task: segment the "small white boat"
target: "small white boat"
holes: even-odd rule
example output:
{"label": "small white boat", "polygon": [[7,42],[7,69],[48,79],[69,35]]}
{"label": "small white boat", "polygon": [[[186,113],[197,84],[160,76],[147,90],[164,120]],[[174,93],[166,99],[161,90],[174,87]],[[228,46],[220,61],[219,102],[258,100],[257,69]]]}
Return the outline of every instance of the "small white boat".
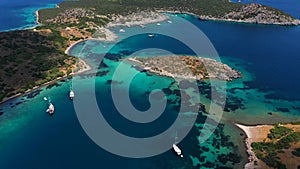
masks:
{"label": "small white boat", "polygon": [[172,21],[168,20],[168,23],[172,23]]}
{"label": "small white boat", "polygon": [[160,26],[162,24],[158,23],[157,22],[157,26]]}
{"label": "small white boat", "polygon": [[125,30],[124,29],[120,29],[119,32],[125,32]]}
{"label": "small white boat", "polygon": [[51,115],[55,114],[54,113],[54,106],[51,102],[46,112],[50,114]]}
{"label": "small white boat", "polygon": [[46,101],[48,100],[47,97],[42,98]]}
{"label": "small white boat", "polygon": [[73,100],[75,96],[75,94],[73,90],[71,90],[69,94],[70,99]]}
{"label": "small white boat", "polygon": [[178,156],[183,157],[181,149],[177,146],[178,145],[173,144],[173,149],[177,154]]}
{"label": "small white boat", "polygon": [[148,37],[153,38],[155,36],[153,34],[149,34]]}

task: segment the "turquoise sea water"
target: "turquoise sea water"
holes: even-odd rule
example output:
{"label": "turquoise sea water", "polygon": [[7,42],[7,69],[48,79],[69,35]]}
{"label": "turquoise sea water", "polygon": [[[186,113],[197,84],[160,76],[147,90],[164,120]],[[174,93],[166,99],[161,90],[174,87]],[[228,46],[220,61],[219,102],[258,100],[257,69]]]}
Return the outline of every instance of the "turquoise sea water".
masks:
{"label": "turquoise sea water", "polygon": [[[201,21],[191,15],[170,15],[172,23],[162,22],[160,27],[155,24],[146,25],[146,30],[150,32],[157,30],[161,32],[172,31],[184,29],[185,25],[180,25],[182,17],[194,24],[207,35],[221,57],[221,61],[243,72],[243,78],[227,83],[227,102],[221,123],[212,135],[206,142],[199,144],[197,138],[210,133],[208,130],[202,129],[204,120],[208,117],[204,114],[199,114],[195,125],[187,136],[179,145],[183,149],[184,159],[177,157],[171,150],[154,157],[142,159],[131,159],[114,155],[98,147],[85,133],[79,123],[72,103],[68,98],[69,89],[72,84],[72,79],[67,79],[29,94],[1,104],[0,129],[0,167],[16,169],[23,168],[113,168],[207,168],[241,168],[247,159],[244,148],[243,139],[239,130],[232,126],[231,121],[249,124],[272,123],[280,121],[300,120],[299,74],[300,58],[298,52],[298,45],[300,41],[300,27],[270,26]],[[149,108],[148,95],[154,89],[162,89],[166,92],[169,103],[163,115],[156,121],[147,125],[143,125],[132,123],[122,118],[114,107],[111,98],[110,88],[112,83],[117,83],[120,90],[124,88],[124,80],[112,81],[113,74],[120,61],[119,59],[136,50],[149,46],[161,45],[162,49],[169,49],[176,53],[185,54],[191,54],[190,51],[170,43],[159,35],[152,39],[145,35],[140,35],[116,45],[110,43],[91,41],[80,43],[71,49],[70,54],[83,58],[95,68],[98,76],[94,77],[89,73],[75,77],[80,83],[80,91],[86,93],[90,92],[89,85],[94,82],[97,87],[95,92],[104,117],[114,129],[122,133],[137,137],[146,137],[158,134],[167,129],[172,123],[177,115],[178,103],[178,86],[173,84],[173,79],[143,73],[128,65],[122,79],[126,79],[130,73],[138,73],[131,83],[130,90],[130,97],[133,104],[140,110],[145,110]],[[207,104],[210,91],[210,85],[198,82],[203,104]],[[42,97],[49,97],[56,109],[54,116],[50,117],[44,112],[49,103],[44,101]],[[129,35],[141,31],[140,27],[125,28],[125,34]],[[104,54],[107,48],[114,46],[101,65],[99,60]],[[144,51],[138,55],[153,55],[152,51]],[[119,28],[111,29],[121,37],[125,35],[119,32]],[[164,55],[163,51],[155,51],[155,55]]]}

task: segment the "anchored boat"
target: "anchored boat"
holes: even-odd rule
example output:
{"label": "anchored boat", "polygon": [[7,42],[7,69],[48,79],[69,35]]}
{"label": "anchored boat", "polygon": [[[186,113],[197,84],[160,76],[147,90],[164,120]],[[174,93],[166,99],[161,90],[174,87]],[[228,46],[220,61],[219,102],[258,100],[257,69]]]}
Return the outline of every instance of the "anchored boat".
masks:
{"label": "anchored boat", "polygon": [[150,38],[153,38],[154,36],[154,34],[148,34],[149,39]]}
{"label": "anchored boat", "polygon": [[54,106],[51,102],[46,112],[50,114],[48,115],[53,115],[54,113]]}
{"label": "anchored boat", "polygon": [[71,90],[69,94],[70,99],[73,100],[75,96],[75,94],[73,90]]}
{"label": "anchored boat", "polygon": [[178,156],[183,157],[181,149],[177,146],[178,145],[173,144],[173,149],[177,154]]}

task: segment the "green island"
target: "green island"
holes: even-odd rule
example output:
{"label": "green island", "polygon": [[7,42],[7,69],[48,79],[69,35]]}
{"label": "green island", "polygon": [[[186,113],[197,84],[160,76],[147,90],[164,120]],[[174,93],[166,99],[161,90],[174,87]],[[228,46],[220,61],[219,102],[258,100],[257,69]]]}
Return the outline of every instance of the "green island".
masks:
{"label": "green island", "polygon": [[197,80],[214,79],[230,81],[241,77],[241,73],[233,69],[227,65],[212,59],[192,56],[165,56],[161,57],[157,56],[155,57],[137,57],[125,59],[127,61],[134,63],[134,67],[136,67],[140,70],[145,70],[158,75],[182,79],[193,79]]}
{"label": "green island", "polygon": [[[300,21],[291,16],[274,8],[256,4],[252,4],[246,5],[238,3],[233,3],[223,0],[194,0],[190,1],[180,0],[155,0],[151,1],[141,0],[80,0],[78,1],[66,1],[59,4],[57,8],[40,10],[36,12],[39,25],[33,29],[19,31],[1,32],[0,37],[1,60],[0,81],[0,101],[4,101],[13,96],[22,94],[38,87],[48,82],[54,81],[62,77],[65,77],[74,72],[78,67],[78,59],[68,55],[68,47],[75,44],[76,42],[92,38],[111,41],[116,39],[115,35],[106,28],[121,25],[131,26],[163,21],[168,19],[162,12],[194,14],[202,20],[216,20],[262,24],[293,25],[298,25]],[[81,68],[85,67],[81,60]]]}

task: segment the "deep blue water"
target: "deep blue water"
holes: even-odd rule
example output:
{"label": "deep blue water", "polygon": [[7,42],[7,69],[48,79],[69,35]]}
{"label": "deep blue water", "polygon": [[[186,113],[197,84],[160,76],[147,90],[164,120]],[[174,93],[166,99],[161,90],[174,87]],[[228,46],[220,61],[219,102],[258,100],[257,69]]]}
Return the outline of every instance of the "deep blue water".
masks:
{"label": "deep blue water", "polygon": [[36,25],[36,18],[35,11],[44,8],[51,8],[55,7],[55,5],[63,1],[64,0],[14,0],[10,1],[4,0],[0,0],[0,9],[1,7],[0,14],[0,31],[5,31],[15,29],[21,29],[28,28],[32,27]]}
{"label": "deep blue water", "polygon": [[[198,145],[197,137],[202,130],[201,126],[206,116],[199,116],[195,126],[188,135],[178,146],[183,147],[184,158],[180,159],[171,150],[154,157],[142,159],[131,159],[114,155],[100,148],[88,137],[79,124],[72,102],[68,98],[68,92],[72,83],[70,79],[25,96],[17,98],[1,105],[0,110],[4,114],[0,116],[0,168],[10,168],[14,169],[25,168],[37,169],[68,168],[138,168],[149,168],[153,169],[166,168],[214,168],[222,166],[233,167],[231,158],[236,158],[233,154],[242,155],[244,160],[240,163],[234,163],[235,168],[241,168],[246,159],[243,149],[244,145],[238,131],[227,124],[219,126],[213,135],[204,143]],[[183,17],[194,24],[207,35],[221,57],[222,61],[241,71],[244,77],[228,84],[228,100],[226,108],[229,112],[224,113],[226,120],[252,124],[299,119],[300,100],[299,93],[300,73],[298,69],[300,65],[300,56],[298,52],[300,37],[300,27],[269,26],[205,21],[204,23],[189,15],[170,16],[173,23],[162,22],[160,28],[155,24],[147,25],[145,29],[149,31],[158,30],[162,32],[184,29],[185,25],[180,25],[178,18]],[[148,36],[137,36],[114,47],[108,58],[104,59],[105,66],[99,68],[98,76],[94,78],[88,74],[81,77],[74,77],[80,80],[80,92],[89,94],[89,84],[93,83],[98,87],[95,92],[104,116],[113,128],[122,133],[137,137],[146,137],[158,134],[169,127],[177,115],[178,102],[176,92],[168,90],[168,98],[171,102],[162,116],[152,123],[141,125],[124,120],[115,109],[112,104],[110,91],[111,83],[118,83],[121,91],[128,75],[137,71],[133,68],[128,66],[122,78],[116,82],[111,81],[114,71],[118,65],[118,58],[134,51],[148,46],[159,47],[178,53],[193,54],[188,50],[177,44],[169,44],[168,39],[158,35],[158,37],[149,40]],[[154,89],[168,89],[174,80],[155,76],[150,76],[145,73],[139,73],[132,82],[130,89],[131,100],[137,109],[144,110],[149,108],[148,95]],[[86,57],[87,61],[98,68],[98,59],[111,44],[101,42],[89,41],[77,45],[70,51],[71,55]],[[45,113],[48,103],[43,101],[43,97],[49,97],[56,108],[55,116],[50,117]],[[140,31],[141,27],[125,28],[127,34],[133,34]],[[4,30],[27,26],[26,22],[16,22],[16,26],[7,26]],[[207,85],[199,84],[203,97],[207,96]],[[296,4],[285,8],[289,13],[297,13],[298,9],[294,8]],[[4,2],[13,9],[21,6],[13,7],[11,2]],[[122,36],[117,27],[113,31]],[[26,4],[31,3],[26,1],[19,1],[19,3]],[[39,7],[48,6],[45,1]],[[271,116],[267,112],[278,112]],[[169,135],[166,139],[174,138],[174,135]],[[175,29],[172,24],[179,24]],[[202,135],[210,132],[204,131]],[[276,0],[273,5],[278,5]],[[160,42],[154,40],[159,38]],[[103,133],[103,138],[107,134]]]}
{"label": "deep blue water", "polygon": [[300,79],[299,72],[300,58],[299,51],[296,44],[300,44],[300,31],[299,27],[262,26],[239,24],[224,23],[200,22],[192,22],[197,25],[210,39],[221,56],[229,56],[243,60],[251,65],[246,67],[249,72],[260,72],[255,74],[255,86],[261,89],[266,89],[275,90],[280,95],[285,98],[296,99],[300,99],[299,95],[300,91],[299,85]]}

